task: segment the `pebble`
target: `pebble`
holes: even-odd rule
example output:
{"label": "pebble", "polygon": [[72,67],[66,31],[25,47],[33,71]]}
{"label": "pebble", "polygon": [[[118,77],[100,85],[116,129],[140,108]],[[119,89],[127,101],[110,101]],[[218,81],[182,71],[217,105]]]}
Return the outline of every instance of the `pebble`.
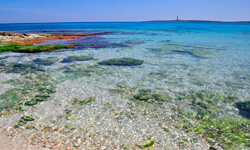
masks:
{"label": "pebble", "polygon": [[72,143],[75,147],[79,147],[81,144],[81,140],[79,138],[74,140],[73,139]]}
{"label": "pebble", "polygon": [[99,149],[104,150],[108,147],[104,146],[103,146]]}

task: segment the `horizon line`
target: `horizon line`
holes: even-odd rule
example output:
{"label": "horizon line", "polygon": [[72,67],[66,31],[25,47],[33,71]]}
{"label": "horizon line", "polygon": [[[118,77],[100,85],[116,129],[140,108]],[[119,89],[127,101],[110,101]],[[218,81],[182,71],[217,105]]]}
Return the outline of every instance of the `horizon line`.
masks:
{"label": "horizon line", "polygon": [[64,21],[60,22],[62,21],[56,22],[15,22],[11,23],[11,22],[4,23],[0,23],[1,24],[31,24],[35,23],[33,24],[40,23],[114,23],[118,22],[116,23],[123,22],[132,22],[130,23],[135,22],[207,22],[228,23],[250,23],[250,21],[228,21],[212,20],[149,20],[145,21]]}

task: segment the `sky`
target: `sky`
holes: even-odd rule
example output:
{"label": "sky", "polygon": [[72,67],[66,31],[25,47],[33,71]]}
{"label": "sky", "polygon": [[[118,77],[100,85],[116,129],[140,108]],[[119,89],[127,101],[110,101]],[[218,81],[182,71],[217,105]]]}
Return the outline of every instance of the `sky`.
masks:
{"label": "sky", "polygon": [[105,22],[128,21],[137,21],[160,20],[174,20],[178,14],[180,20],[206,20],[229,21],[250,21],[250,0],[0,0],[0,23],[22,23],[45,22]]}

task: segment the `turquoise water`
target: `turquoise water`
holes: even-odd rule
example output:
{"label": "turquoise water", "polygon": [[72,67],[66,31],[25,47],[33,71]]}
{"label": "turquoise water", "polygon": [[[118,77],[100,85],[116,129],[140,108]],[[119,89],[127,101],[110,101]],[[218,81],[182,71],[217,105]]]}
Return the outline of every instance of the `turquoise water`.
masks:
{"label": "turquoise water", "polygon": [[[47,126],[58,129],[66,134],[58,137],[65,145],[93,149],[103,146],[109,148],[140,147],[138,143],[144,139],[154,141],[153,149],[201,149],[213,146],[225,149],[234,149],[249,148],[249,140],[250,60],[250,23],[168,23],[131,22],[127,23],[52,23],[30,24],[0,24],[0,31],[8,31],[26,33],[84,33],[111,32],[108,34],[73,40],[50,41],[42,44],[81,44],[74,49],[33,54],[15,53],[0,53],[1,72],[3,89],[1,95],[12,88],[17,88],[23,90],[22,86],[17,85],[17,81],[24,85],[30,84],[36,76],[33,71],[25,74],[21,71],[11,72],[7,66],[19,63],[26,64],[35,64],[34,59],[41,58],[55,57],[55,62],[50,65],[38,65],[47,75],[46,80],[51,81],[47,85],[43,79],[39,80],[37,84],[44,84],[48,87],[53,87],[56,91],[49,100],[30,107],[23,105],[24,112],[16,112],[6,117],[2,117],[2,128],[12,127],[23,114],[32,116],[36,119],[33,124],[37,130],[22,131],[18,130],[19,134],[29,135],[41,131]],[[145,61],[141,66],[103,66],[97,64],[105,59],[128,57]],[[69,56],[90,56],[95,59],[87,61],[76,61],[62,64],[62,60]],[[82,106],[79,106],[72,102],[74,98],[81,100],[90,98],[95,96],[95,101]],[[20,99],[24,101],[33,97],[40,92],[36,91]],[[150,97],[148,101],[135,98],[139,94]],[[164,100],[152,98],[151,94],[162,94]],[[80,142],[83,146],[74,145],[75,140],[79,142],[81,136]],[[65,110],[72,110],[70,114],[65,114]],[[13,79],[11,83],[8,79]],[[2,98],[2,102],[7,99]],[[92,144],[98,142],[102,144]]]}

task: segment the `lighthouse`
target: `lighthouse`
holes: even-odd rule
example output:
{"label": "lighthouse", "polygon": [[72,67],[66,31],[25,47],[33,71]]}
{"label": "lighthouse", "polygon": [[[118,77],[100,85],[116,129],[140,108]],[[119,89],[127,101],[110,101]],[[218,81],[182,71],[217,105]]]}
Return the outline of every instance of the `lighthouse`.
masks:
{"label": "lighthouse", "polygon": [[179,21],[178,16],[177,14],[177,18],[176,21]]}

